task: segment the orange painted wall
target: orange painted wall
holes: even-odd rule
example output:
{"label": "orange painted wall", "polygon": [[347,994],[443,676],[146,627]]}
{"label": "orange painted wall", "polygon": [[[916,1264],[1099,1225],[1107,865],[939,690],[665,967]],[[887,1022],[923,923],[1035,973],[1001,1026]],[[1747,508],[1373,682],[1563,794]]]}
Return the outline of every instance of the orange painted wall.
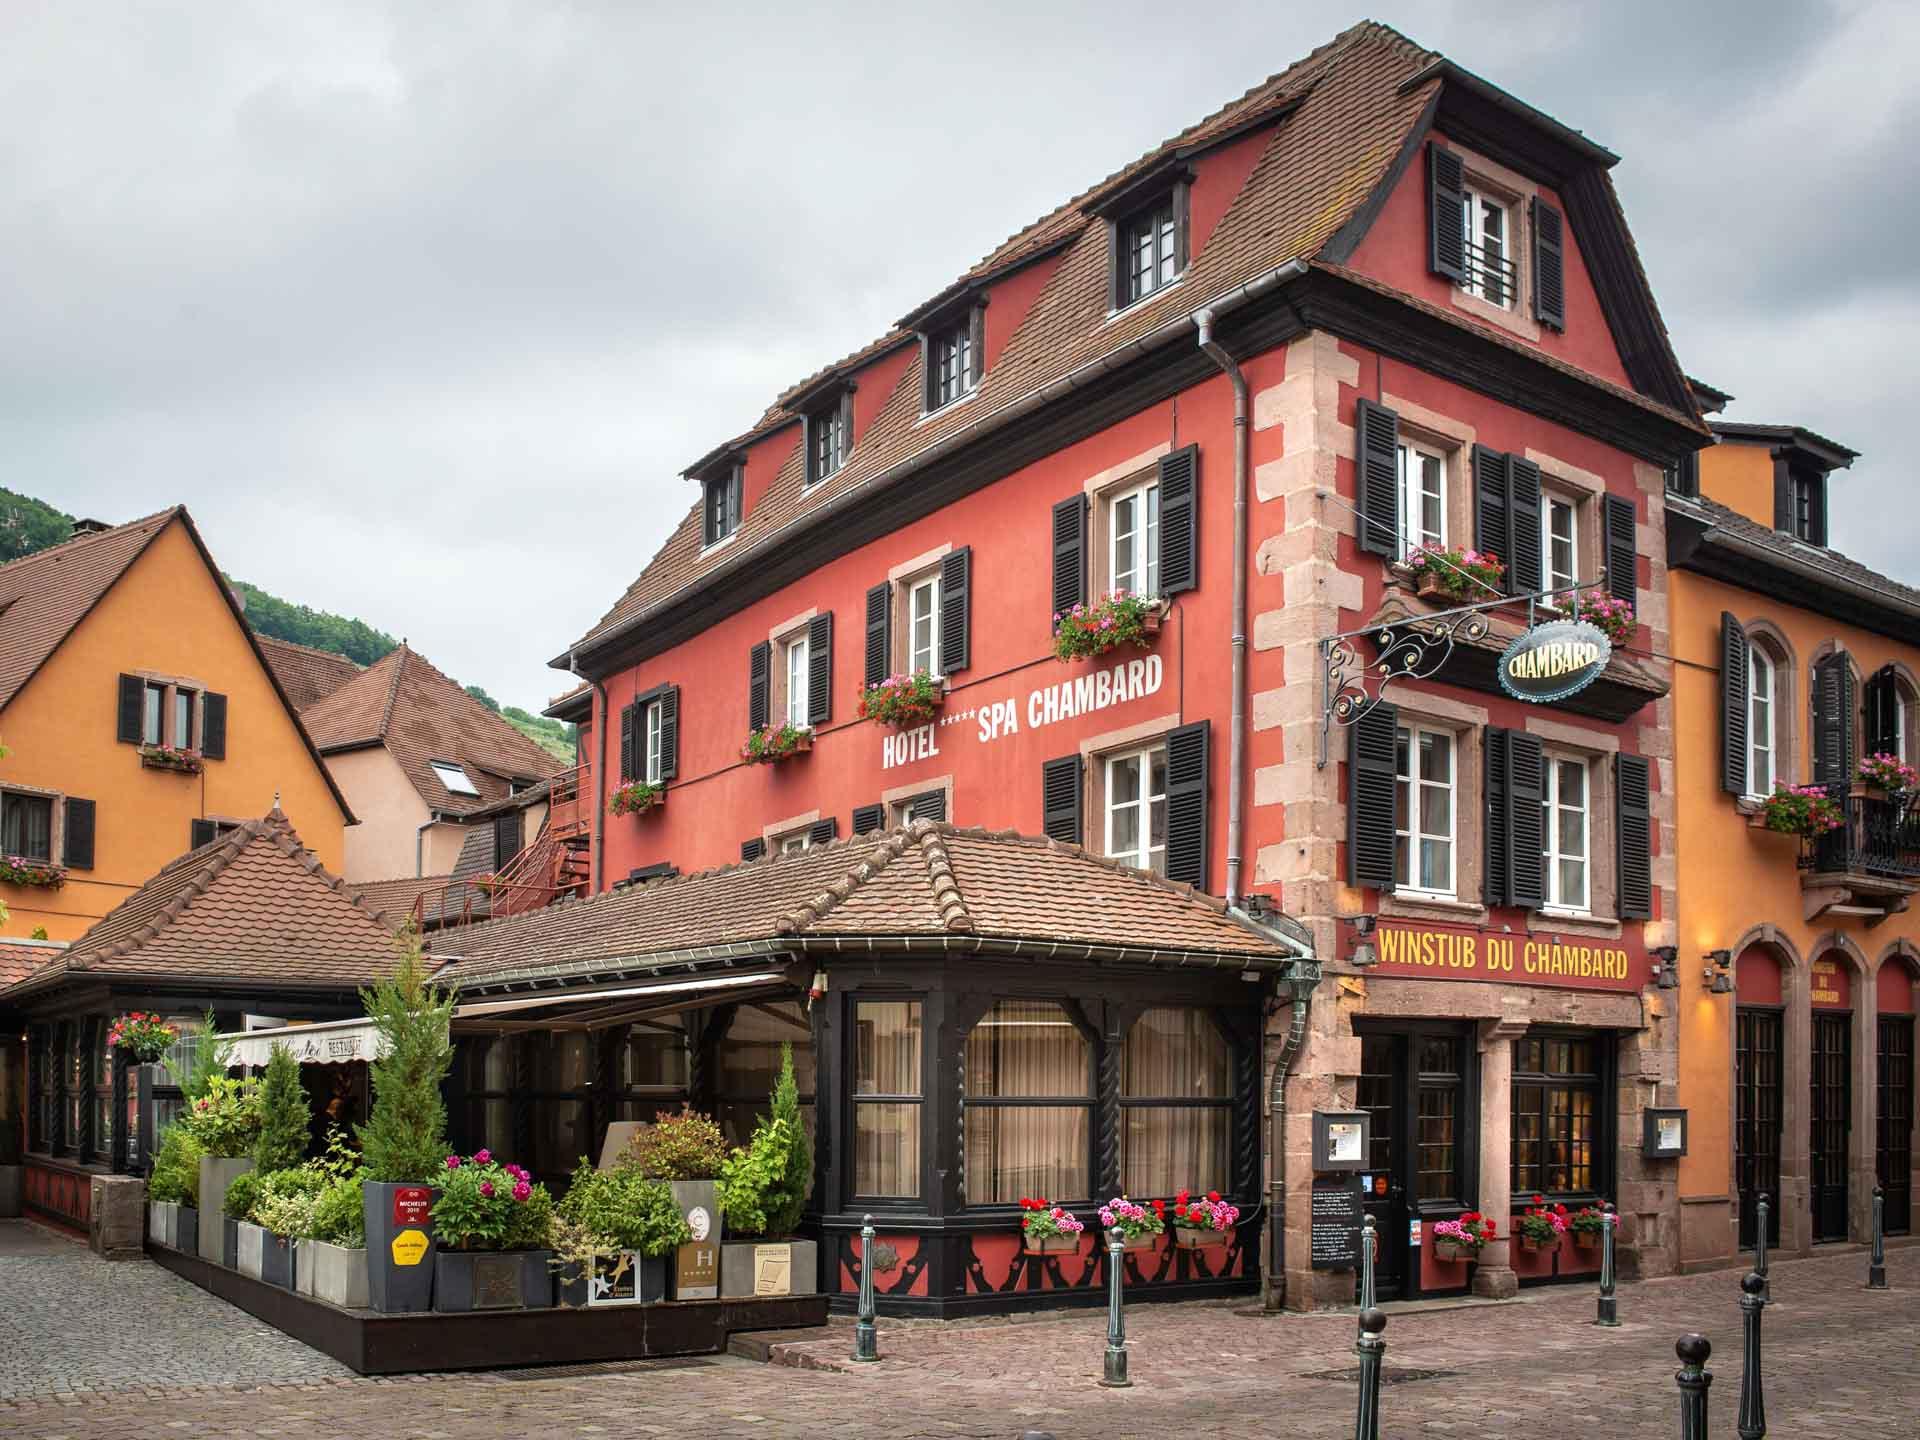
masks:
{"label": "orange painted wall", "polygon": [[1770,449],[1766,445],[1723,442],[1701,454],[1702,493],[1759,524],[1771,527],[1774,523],[1774,473]]}
{"label": "orange painted wall", "polygon": [[[343,858],[345,817],[191,537],[178,519],[162,532],[0,715],[0,733],[12,754],[0,763],[0,780],[92,799],[97,803],[95,864],[55,891],[0,885],[0,896],[12,913],[0,932],[23,937],[42,925],[54,940],[76,938],[166,863],[187,851],[194,818],[255,819],[270,810],[276,793],[298,832],[328,868],[338,874]],[[116,741],[118,674],[145,670],[192,680],[228,697],[227,759],[208,761],[199,776],[144,768],[134,746]]]}

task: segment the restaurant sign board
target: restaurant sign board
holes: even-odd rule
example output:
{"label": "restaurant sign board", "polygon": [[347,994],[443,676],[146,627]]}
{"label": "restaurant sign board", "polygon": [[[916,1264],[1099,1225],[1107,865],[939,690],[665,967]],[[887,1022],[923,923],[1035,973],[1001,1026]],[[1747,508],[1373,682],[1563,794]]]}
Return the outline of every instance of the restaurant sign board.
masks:
{"label": "restaurant sign board", "polygon": [[1534,703],[1549,703],[1565,699],[1593,684],[1611,658],[1611,643],[1605,634],[1590,622],[1563,620],[1536,626],[1517,636],[1500,658],[1497,675],[1504,691],[1518,699]]}
{"label": "restaurant sign board", "polygon": [[1552,933],[1497,933],[1484,930],[1408,924],[1382,919],[1373,938],[1375,974],[1627,991],[1637,990],[1649,980],[1649,962],[1639,946],[1629,948],[1622,940],[1596,939]]}

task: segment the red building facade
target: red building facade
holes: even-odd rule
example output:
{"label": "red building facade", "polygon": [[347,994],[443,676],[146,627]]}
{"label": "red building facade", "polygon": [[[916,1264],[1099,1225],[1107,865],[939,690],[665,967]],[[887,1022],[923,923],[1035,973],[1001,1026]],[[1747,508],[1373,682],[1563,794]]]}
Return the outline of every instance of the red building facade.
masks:
{"label": "red building facade", "polygon": [[[1268,1280],[1290,1306],[1350,1299],[1353,1273],[1310,1262],[1313,1111],[1365,1111],[1372,1135],[1359,1181],[1382,1222],[1382,1279],[1391,1292],[1492,1292],[1589,1268],[1572,1243],[1524,1254],[1505,1237],[1530,1192],[1621,1206],[1626,1264],[1651,1274],[1672,1267],[1678,1196],[1662,1162],[1641,1155],[1641,1115],[1673,1100],[1673,1045],[1651,949],[1672,941],[1672,791],[1665,649],[1663,470],[1705,439],[1606,176],[1615,157],[1431,52],[1371,23],[1358,27],[1017,235],[885,337],[785,394],[757,424],[690,467],[691,512],[629,591],[557,664],[591,682],[580,807],[591,824],[595,890],[729,864],[926,818],[1050,836],[1217,895],[1238,911],[1292,916],[1318,956],[1320,980],[1262,994],[1265,1043],[1225,1083],[1258,1086],[1260,1117],[1171,1144],[1178,1162],[1145,1162],[1147,1138],[1093,1147],[1079,1209],[1146,1178],[1228,1189],[1269,1238],[1216,1276]],[[1577,585],[1635,613],[1599,680],[1562,704],[1525,703],[1497,683],[1497,655],[1537,615],[1524,597],[1543,590],[1567,614]],[[1498,593],[1424,597],[1409,549],[1495,552],[1515,600],[1456,634],[1426,618]],[[1152,599],[1148,634],[1090,659],[1057,658],[1058,617],[1119,592]],[[901,1202],[899,1246],[916,1251],[952,1208],[1013,1233],[1012,1197],[973,1201],[927,1137],[928,1206]],[[903,728],[862,717],[868,686],[917,671],[938,679],[938,715]],[[1496,1217],[1499,1239],[1472,1264],[1436,1260],[1430,1227],[1474,1208]],[[1133,1137],[1129,1065],[1097,1058],[1094,1099]],[[1204,1056],[1162,1057],[1196,1106],[1213,1097]],[[827,1235],[859,1223],[852,1190],[816,1197]],[[789,722],[800,752],[753,764],[742,748]],[[1418,655],[1417,678],[1380,679],[1381,651]],[[638,784],[637,813],[608,812],[616,788]],[[815,1029],[860,1044],[857,1018]]]}

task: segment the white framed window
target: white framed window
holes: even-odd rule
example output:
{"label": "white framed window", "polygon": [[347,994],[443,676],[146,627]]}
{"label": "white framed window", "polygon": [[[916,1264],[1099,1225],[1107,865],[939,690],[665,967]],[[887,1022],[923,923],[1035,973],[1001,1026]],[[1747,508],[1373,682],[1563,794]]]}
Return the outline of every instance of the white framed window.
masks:
{"label": "white framed window", "polygon": [[1161,746],[1107,758],[1105,781],[1105,854],[1133,866],[1164,875],[1166,867],[1166,749]]}
{"label": "white framed window", "polygon": [[776,855],[786,855],[800,852],[811,848],[810,829],[803,828],[775,837],[771,847]]}
{"label": "white framed window", "polygon": [[785,721],[796,728],[807,728],[809,724],[809,638],[803,629],[797,637],[785,643]]}
{"label": "white framed window", "polygon": [[1513,256],[1511,213],[1506,202],[1470,187],[1462,190],[1466,264],[1464,290],[1498,307],[1511,308],[1515,299],[1517,270]]}
{"label": "white framed window", "polygon": [[646,783],[657,785],[661,779],[662,751],[662,701],[656,700],[646,706],[644,712],[644,763],[643,778]]}
{"label": "white framed window", "polygon": [[1457,773],[1455,736],[1448,732],[1413,726],[1398,729],[1396,749],[1395,864],[1396,894],[1450,898],[1456,895],[1455,845]]}
{"label": "white framed window", "polygon": [[1399,490],[1400,551],[1403,557],[1420,545],[1446,546],[1446,459],[1438,452],[1415,442],[1402,441],[1397,450]]}
{"label": "white framed window", "polygon": [[[1549,600],[1554,599],[1557,592],[1571,592],[1578,582],[1578,510],[1575,502],[1549,494],[1541,498],[1541,588],[1549,593]],[[1573,597],[1571,593],[1561,597],[1570,605]]]}
{"label": "white framed window", "polygon": [[1118,493],[1110,502],[1109,523],[1112,590],[1157,598],[1159,591],[1159,556],[1158,552],[1160,496],[1157,480]]}
{"label": "white framed window", "polygon": [[1763,799],[1772,793],[1778,769],[1775,731],[1777,670],[1770,656],[1756,643],[1749,646],[1748,708],[1749,758],[1746,789],[1749,796]]}
{"label": "white framed window", "polygon": [[176,748],[193,749],[197,739],[195,724],[197,693],[188,689],[176,688],[173,692],[171,742]]}
{"label": "white framed window", "polygon": [[166,743],[165,735],[166,701],[167,686],[150,681],[145,683],[143,695],[142,739],[147,745],[160,745]]}
{"label": "white framed window", "polygon": [[939,575],[935,573],[909,583],[907,596],[908,624],[908,675],[922,670],[937,679],[941,674],[940,638],[941,618],[941,591]]}
{"label": "white framed window", "polygon": [[1590,909],[1590,769],[1586,758],[1550,753],[1545,756],[1543,783],[1543,831],[1544,899],[1546,908],[1584,913]]}
{"label": "white framed window", "polygon": [[430,760],[430,766],[449,794],[476,796],[480,793],[460,763],[435,760]]}
{"label": "white framed window", "polygon": [[1894,723],[1894,752],[1897,759],[1904,763],[1909,761],[1907,733],[1909,714],[1907,695],[1902,685],[1896,683],[1894,687],[1893,719]]}

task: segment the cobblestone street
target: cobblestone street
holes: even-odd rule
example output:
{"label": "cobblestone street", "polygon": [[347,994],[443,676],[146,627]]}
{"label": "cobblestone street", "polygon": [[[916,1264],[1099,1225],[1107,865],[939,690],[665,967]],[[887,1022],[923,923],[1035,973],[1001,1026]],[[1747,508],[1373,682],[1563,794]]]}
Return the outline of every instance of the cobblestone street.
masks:
{"label": "cobblestone street", "polygon": [[[1255,1318],[1226,1305],[1141,1306],[1130,1313],[1131,1391],[1098,1387],[1105,1316],[882,1329],[882,1365],[846,1365],[844,1338],[789,1346],[774,1366],[729,1357],[661,1362],[573,1375],[531,1372],[362,1380],[144,1262],[107,1266],[73,1246],[65,1254],[0,1256],[3,1307],[0,1434],[79,1440],[152,1434],[431,1437],[441,1440],[508,1435],[956,1437],[1016,1437],[1031,1427],[1067,1440],[1140,1436],[1343,1437],[1352,1432],[1352,1316]],[[1382,1436],[1518,1437],[1557,1432],[1552,1416],[1619,1440],[1669,1440],[1678,1433],[1673,1340],[1693,1328],[1714,1340],[1714,1435],[1732,1434],[1740,1377],[1736,1271],[1623,1288],[1620,1330],[1594,1329],[1591,1288],[1534,1291],[1518,1303],[1418,1309],[1392,1317]],[[1908,1440],[1920,1432],[1920,1247],[1890,1252],[1890,1292],[1864,1291],[1865,1257],[1857,1251],[1776,1265],[1766,1355],[1768,1407],[1773,1435]]]}

